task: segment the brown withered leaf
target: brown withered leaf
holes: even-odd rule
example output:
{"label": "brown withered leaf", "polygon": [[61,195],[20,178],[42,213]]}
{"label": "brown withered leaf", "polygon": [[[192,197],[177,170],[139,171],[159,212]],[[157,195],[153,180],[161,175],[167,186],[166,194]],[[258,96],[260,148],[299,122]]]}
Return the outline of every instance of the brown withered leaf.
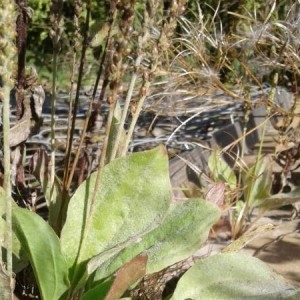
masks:
{"label": "brown withered leaf", "polygon": [[121,267],[117,273],[116,277],[113,284],[110,289],[105,299],[106,300],[112,300],[119,299],[130,286],[145,275],[146,271],[146,267],[148,258],[147,254],[140,254],[127,263]]}
{"label": "brown withered leaf", "polygon": [[219,207],[223,207],[224,205],[225,186],[224,182],[216,182],[218,183],[214,183],[207,193],[205,197],[206,200],[212,203],[213,203]]}

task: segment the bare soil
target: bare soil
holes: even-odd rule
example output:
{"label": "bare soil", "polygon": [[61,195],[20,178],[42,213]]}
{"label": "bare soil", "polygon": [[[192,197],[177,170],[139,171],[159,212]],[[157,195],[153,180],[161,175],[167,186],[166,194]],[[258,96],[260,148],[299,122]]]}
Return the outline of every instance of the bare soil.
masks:
{"label": "bare soil", "polygon": [[261,224],[271,223],[275,226],[273,230],[262,233],[261,235],[250,243],[242,251],[255,256],[265,262],[279,274],[283,276],[289,283],[296,287],[300,287],[300,220],[299,218],[292,220],[291,217],[292,209],[280,209],[270,211],[262,218],[258,222]]}

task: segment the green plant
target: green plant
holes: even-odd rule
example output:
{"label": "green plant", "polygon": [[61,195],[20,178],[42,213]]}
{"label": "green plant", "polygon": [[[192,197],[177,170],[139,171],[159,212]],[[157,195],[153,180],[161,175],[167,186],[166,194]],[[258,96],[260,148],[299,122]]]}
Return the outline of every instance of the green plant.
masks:
{"label": "green plant", "polygon": [[13,212],[13,228],[34,270],[43,299],[75,299],[81,295],[85,299],[90,299],[87,294],[103,289],[103,282],[118,269],[137,256],[142,254],[147,256],[146,273],[156,272],[176,262],[186,258],[196,251],[207,238],[209,229],[217,220],[219,216],[219,209],[214,205],[199,199],[192,199],[184,203],[170,204],[170,196],[171,192],[168,176],[168,159],[163,146],[143,153],[138,153],[116,160],[105,166],[101,175],[100,185],[95,186],[96,174],[92,174],[77,190],[70,200],[66,221],[59,239],[49,225],[37,215],[25,209],[14,207]]}
{"label": "green plant", "polygon": [[[116,299],[126,295],[145,274],[152,274],[189,257],[203,245],[213,224],[219,219],[221,212],[216,204],[223,206],[223,191],[217,198],[213,193],[206,199],[191,199],[176,203],[171,203],[171,189],[169,181],[167,152],[163,145],[149,151],[126,155],[134,128],[150,88],[156,77],[165,78],[171,73],[176,78],[173,87],[180,84],[182,69],[188,79],[183,81],[186,86],[204,79],[207,85],[212,78],[214,85],[233,95],[222,83],[211,65],[219,70],[224,62],[220,59],[222,50],[215,36],[201,23],[201,32],[204,38],[197,44],[197,28],[186,19],[181,19],[185,32],[181,37],[171,39],[177,24],[177,17],[182,13],[186,1],[172,2],[164,12],[160,1],[149,1],[143,6],[143,2],[127,1],[112,1],[107,28],[103,29],[100,21],[99,33],[105,33],[101,40],[102,51],[92,96],[80,143],[75,158],[71,160],[72,133],[74,129],[87,48],[90,30],[91,1],[86,1],[83,37],[79,34],[79,17],[83,8],[81,1],[75,1],[74,25],[75,29],[72,80],[75,73],[77,54],[76,46],[82,45],[75,99],[70,98],[70,128],[64,176],[61,183],[55,176],[54,115],[58,59],[62,21],[61,1],[53,1],[51,10],[52,22],[51,35],[54,47],[52,97],[52,158],[50,166],[44,152],[34,157],[34,174],[41,183],[49,210],[48,221],[44,220],[35,213],[15,205],[6,212],[1,213],[9,220],[12,211],[14,269],[17,273],[28,261],[33,269],[42,299]],[[260,298],[281,297],[285,299],[297,299],[300,293],[271,272],[258,260],[234,253],[223,253],[216,256],[201,260],[182,276],[171,299],[213,299],[221,296],[225,299],[242,296]],[[94,125],[92,116],[99,114],[98,107],[102,105],[106,92],[109,106],[105,136],[97,168],[72,192],[71,185],[83,144],[90,128]],[[269,182],[261,174],[265,164],[258,159],[257,165],[246,175],[253,180],[251,186],[245,188],[246,204],[251,208],[261,205],[257,201],[267,196],[260,194],[260,186],[268,186]],[[231,190],[236,189],[237,181],[231,169],[218,161],[219,152],[210,159],[210,168],[215,171],[214,181],[225,181]],[[12,203],[8,186],[0,190],[0,198]],[[215,60],[208,60],[208,52],[213,47],[219,54]],[[102,85],[98,103],[94,100],[100,77]],[[123,89],[127,91],[122,109],[118,99]],[[233,252],[241,247],[234,243],[232,248],[227,248],[226,252]],[[203,72],[187,69],[191,66],[199,68]],[[131,121],[127,129],[125,125],[130,113]],[[188,57],[193,52],[199,55],[192,59]],[[240,269],[246,260],[248,269]],[[1,287],[6,290],[5,282],[0,281]],[[10,256],[10,248],[3,245]],[[73,91],[72,81],[70,91],[71,96]],[[268,284],[270,289],[261,289]],[[91,106],[97,103],[96,110]],[[4,224],[1,218],[0,227]],[[208,48],[203,47],[209,42]]]}
{"label": "green plant", "polygon": [[[153,150],[135,154],[115,160],[104,167],[99,186],[95,186],[96,174],[92,174],[77,190],[70,200],[66,221],[59,239],[49,224],[32,212],[14,205],[13,212],[13,229],[34,271],[42,298],[47,299],[94,299],[95,295],[108,299],[118,299],[134,283],[144,275],[158,271],[190,256],[206,241],[211,226],[219,219],[220,211],[217,206],[205,200],[193,199],[174,204],[169,203],[171,191],[168,176],[168,159],[163,146]],[[274,281],[274,275],[261,262],[256,259],[231,253],[209,258],[200,262],[190,269],[181,279],[172,299],[180,299],[188,292],[194,291],[195,300],[201,298],[203,293],[210,293],[208,299],[212,299],[214,295],[224,288],[225,300],[235,295],[240,295],[261,297],[282,295],[287,299],[298,294],[279,277]],[[223,278],[228,275],[226,268],[237,268],[231,273],[233,277],[229,284],[228,279],[221,284],[218,277]],[[243,282],[251,282],[251,289],[241,289],[241,284],[239,272],[245,276]],[[115,278],[126,282],[121,285],[114,284],[113,274],[120,268],[124,271]],[[142,273],[125,272],[132,264],[139,267]],[[241,261],[248,260],[249,271],[240,269]],[[261,276],[270,289],[261,290]],[[205,274],[206,281],[202,281],[201,289],[198,283],[200,274]],[[212,270],[208,277],[206,269]],[[93,203],[93,195],[96,190],[96,196]],[[250,268],[257,270],[254,275]],[[213,286],[218,283],[219,290]]]}

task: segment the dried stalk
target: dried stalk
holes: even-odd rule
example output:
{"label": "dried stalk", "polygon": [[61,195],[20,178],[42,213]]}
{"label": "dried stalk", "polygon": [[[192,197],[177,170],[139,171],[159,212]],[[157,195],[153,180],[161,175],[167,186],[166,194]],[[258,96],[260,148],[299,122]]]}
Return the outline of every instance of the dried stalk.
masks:
{"label": "dried stalk", "polygon": [[[78,76],[77,85],[72,114],[71,128],[68,143],[68,148],[67,157],[70,158],[71,152],[76,120],[78,106],[79,104],[79,98],[80,90],[84,73],[84,67],[86,52],[88,45],[88,36],[89,28],[91,13],[91,0],[86,1],[86,15],[84,29],[84,35],[82,43],[81,55]],[[62,226],[65,219],[68,205],[68,197],[64,197],[68,192],[77,163],[78,161],[74,162],[71,170],[69,174],[64,178],[65,184],[63,187],[63,195],[64,201],[62,209],[60,213],[60,220],[61,222],[60,226]],[[77,151],[77,161],[80,151],[82,144],[82,140]],[[84,136],[84,133],[81,135]]]}
{"label": "dried stalk", "polygon": [[75,4],[75,10],[73,19],[74,29],[75,27],[74,35],[73,54],[72,71],[70,80],[71,84],[70,89],[69,103],[68,126],[67,132],[66,151],[66,155],[64,167],[63,184],[63,189],[68,192],[69,188],[68,181],[72,181],[73,174],[69,174],[70,161],[71,159],[72,141],[71,136],[72,120],[73,114],[72,110],[73,106],[74,79],[74,76],[77,64],[77,50],[79,46],[81,38],[79,22],[79,19],[82,8],[82,0],[76,0],[74,4]]}
{"label": "dried stalk", "polygon": [[[123,64],[124,58],[127,58],[127,49],[129,45],[128,41],[130,41],[132,36],[132,29],[134,17],[134,10],[135,0],[130,0],[123,3],[118,2],[116,6],[116,11],[118,11],[120,17],[118,25],[119,29],[119,35],[115,39],[115,45],[113,50],[113,54],[111,58],[110,65],[110,85],[111,93],[107,101],[110,103],[110,122],[114,121],[113,120],[112,113],[116,106],[117,96],[121,89],[122,91],[122,84],[121,84],[124,74],[124,66]],[[119,146],[127,114],[135,83],[137,76],[133,75],[123,109],[121,118],[116,137],[114,141],[112,150],[109,157],[108,162],[114,160],[119,150]],[[140,65],[142,57],[137,59],[137,67]],[[112,124],[108,122],[108,127],[110,128]],[[105,158],[101,158],[102,161]]]}
{"label": "dried stalk", "polygon": [[50,35],[52,39],[53,47],[52,78],[52,86],[51,109],[51,146],[50,171],[50,178],[49,182],[51,189],[49,201],[53,201],[52,196],[53,198],[55,175],[55,118],[56,96],[56,87],[57,65],[57,61],[60,44],[61,34],[62,36],[63,23],[62,12],[63,0],[52,0],[52,4],[51,8],[50,19],[52,26],[51,25]]}
{"label": "dried stalk", "polygon": [[12,215],[11,188],[10,150],[9,143],[9,131],[10,123],[9,119],[10,113],[9,106],[10,96],[10,92],[14,86],[13,78],[14,68],[14,61],[16,54],[15,39],[16,27],[15,29],[16,11],[14,2],[3,0],[0,4],[0,96],[3,106],[3,113],[2,117],[3,127],[3,131],[4,179],[3,186],[7,195],[6,200],[5,221],[6,219],[6,232],[5,247],[7,250],[6,270],[10,280],[10,295],[12,299],[13,293],[12,258],[12,224],[11,219]]}
{"label": "dried stalk", "polygon": [[[89,27],[91,12],[91,1],[87,1],[86,4],[86,16],[84,28],[84,35],[82,43],[81,55],[79,69],[77,84],[76,92],[74,102],[72,117],[72,121],[70,134],[69,141],[67,157],[69,157],[71,151],[74,133],[77,111],[79,103],[79,98],[80,90],[84,73],[84,67],[86,52],[88,45],[88,37]],[[69,178],[70,176],[71,175],[68,176],[68,182],[71,182],[72,178]],[[73,169],[76,167],[76,163],[73,163]],[[80,149],[76,150],[80,152]]]}
{"label": "dried stalk", "polygon": [[[130,141],[139,116],[142,110],[143,105],[148,93],[150,86],[150,77],[155,74],[156,69],[160,58],[159,53],[167,52],[168,44],[175,30],[177,22],[177,18],[184,10],[185,1],[173,1],[168,9],[166,18],[164,21],[158,41],[153,44],[151,53],[146,53],[146,48],[151,41],[149,30],[155,26],[155,19],[158,15],[160,1],[148,0],[146,3],[146,8],[144,11],[144,15],[143,30],[144,34],[138,45],[138,53],[142,54],[138,56],[136,64],[141,63],[141,59],[147,55],[149,56],[150,64],[150,69],[144,72],[142,86],[140,90],[140,98],[136,106],[133,110],[133,114],[129,129],[121,149],[121,155],[125,156],[127,152]],[[131,89],[129,89],[126,100],[130,101],[132,96]],[[132,76],[132,80],[136,79],[136,73]]]}

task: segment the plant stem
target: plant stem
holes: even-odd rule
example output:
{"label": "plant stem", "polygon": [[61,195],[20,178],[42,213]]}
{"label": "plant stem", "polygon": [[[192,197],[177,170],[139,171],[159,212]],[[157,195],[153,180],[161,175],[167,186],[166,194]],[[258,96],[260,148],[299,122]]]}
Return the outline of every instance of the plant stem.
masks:
{"label": "plant stem", "polygon": [[[137,105],[136,110],[132,118],[128,132],[126,136],[126,138],[122,146],[121,156],[125,156],[128,150],[129,144],[131,140],[135,126],[137,122],[139,116],[142,110],[144,102],[147,96],[148,95],[143,95],[139,100]],[[145,87],[146,89],[147,91],[150,85],[150,84],[148,81]]]}
{"label": "plant stem", "polygon": [[[3,113],[2,117],[3,127],[3,151],[4,159],[3,157],[4,176],[3,187],[7,196],[5,200],[1,198],[1,201],[5,201],[5,211],[1,212],[5,214],[6,228],[5,247],[7,251],[6,262],[6,269],[10,282],[10,287],[9,296],[12,300],[14,286],[12,272],[12,215],[11,182],[11,175],[10,152],[9,142],[10,116],[10,91],[14,88],[13,73],[15,61],[16,49],[15,45],[16,25],[16,11],[15,2],[7,1],[4,0],[0,2],[0,62],[0,98],[3,104]],[[0,259],[2,262],[2,253],[0,252],[1,256]]]}
{"label": "plant stem", "polygon": [[80,0],[76,0],[75,3],[75,10],[73,20],[74,25],[75,29],[74,37],[73,52],[73,58],[71,74],[70,83],[71,81],[70,88],[69,103],[68,124],[67,133],[66,150],[66,154],[64,166],[63,185],[63,189],[68,190],[67,183],[69,176],[69,171],[71,151],[72,143],[70,142],[71,138],[72,111],[73,105],[74,80],[74,77],[77,64],[76,62],[77,58],[77,49],[79,45],[80,39],[81,34],[80,36],[79,20],[81,9],[82,4]]}
{"label": "plant stem", "polygon": [[[85,61],[85,57],[88,44],[88,35],[90,19],[91,9],[91,5],[90,1],[87,1],[86,6],[86,16],[84,32],[84,38],[82,44],[81,56],[80,61],[78,77],[77,84],[76,93],[74,101],[73,112],[71,127],[70,132],[67,149],[68,149],[66,156],[69,160],[70,158],[74,133],[75,130],[75,126],[77,111],[79,103],[79,97],[83,76],[83,70]],[[68,182],[66,188],[72,180],[73,174],[68,174],[66,182]],[[73,169],[77,166],[73,164]],[[80,148],[77,150],[80,151]]]}
{"label": "plant stem", "polygon": [[8,197],[6,197],[6,209],[5,213],[6,229],[6,248],[7,252],[6,263],[6,267],[7,273],[10,278],[11,284],[11,288],[13,291],[12,280],[12,217],[11,180],[10,148],[9,145],[9,133],[10,123],[9,118],[10,114],[9,103],[11,86],[6,85],[3,90],[4,90],[3,97],[3,119],[2,117],[3,123],[3,137],[4,171],[4,178],[3,187]]}
{"label": "plant stem", "polygon": [[55,199],[53,199],[55,175],[55,119],[56,97],[56,87],[57,65],[57,61],[59,50],[59,46],[62,32],[61,28],[63,25],[63,20],[61,10],[62,12],[63,0],[52,0],[51,12],[50,16],[50,20],[52,24],[50,35],[52,39],[53,47],[52,78],[52,86],[51,109],[51,133],[50,137],[51,151],[51,155],[49,167],[50,167],[50,174],[49,183],[50,187],[49,204]]}
{"label": "plant stem", "polygon": [[[116,158],[120,143],[121,137],[123,130],[128,111],[130,103],[133,93],[136,81],[138,76],[136,71],[132,76],[127,94],[123,110],[122,111],[122,115],[118,129],[117,135],[115,140],[111,155],[110,156],[110,161],[114,160]],[[139,56],[137,60],[136,65],[139,65],[141,61],[141,56]]]}

